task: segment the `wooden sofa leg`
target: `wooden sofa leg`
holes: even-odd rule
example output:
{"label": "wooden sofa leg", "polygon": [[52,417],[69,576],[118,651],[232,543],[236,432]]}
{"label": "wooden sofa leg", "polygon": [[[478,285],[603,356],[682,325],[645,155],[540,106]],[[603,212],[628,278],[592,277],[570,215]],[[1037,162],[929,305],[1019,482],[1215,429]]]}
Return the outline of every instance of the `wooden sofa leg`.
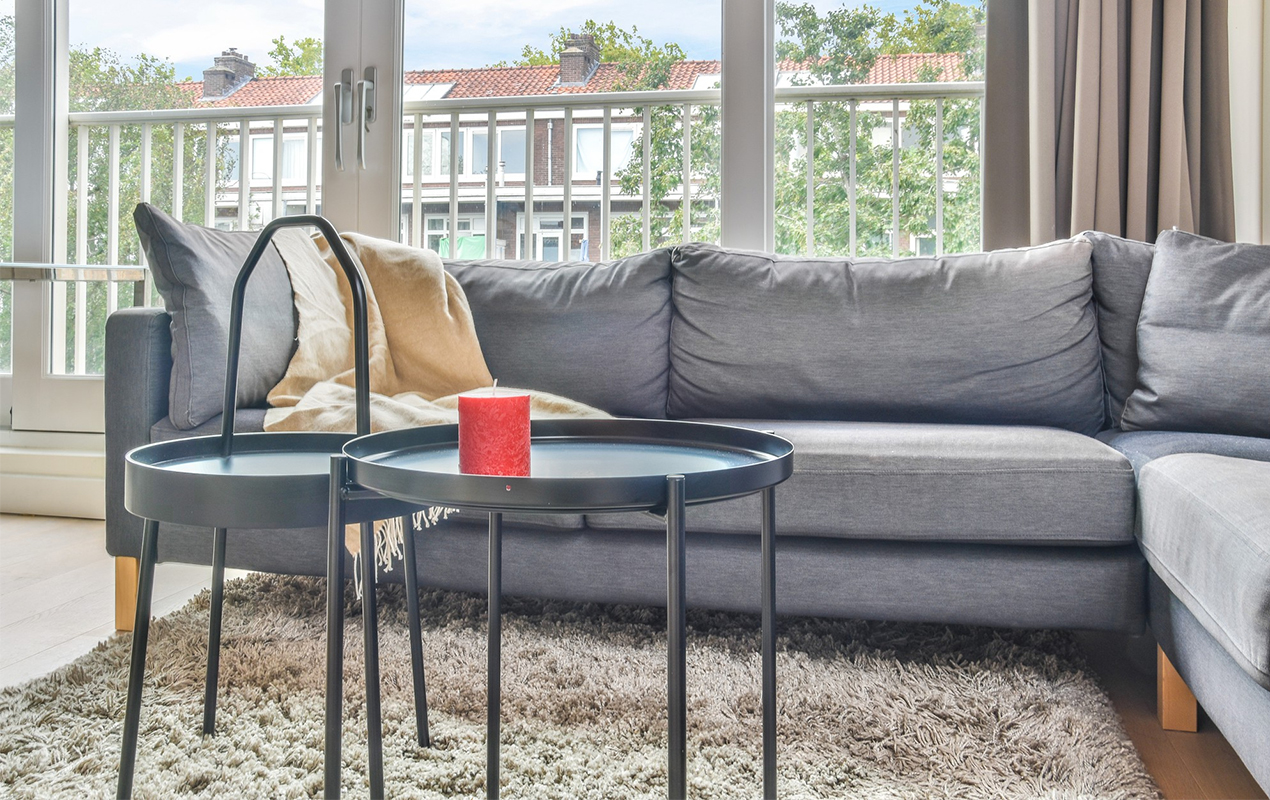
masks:
{"label": "wooden sofa leg", "polygon": [[115,621],[117,631],[132,631],[135,623],[139,565],[137,557],[115,557]]}
{"label": "wooden sofa leg", "polygon": [[1157,646],[1157,691],[1158,715],[1161,727],[1167,730],[1197,732],[1197,702],[1195,697],[1162,649]]}

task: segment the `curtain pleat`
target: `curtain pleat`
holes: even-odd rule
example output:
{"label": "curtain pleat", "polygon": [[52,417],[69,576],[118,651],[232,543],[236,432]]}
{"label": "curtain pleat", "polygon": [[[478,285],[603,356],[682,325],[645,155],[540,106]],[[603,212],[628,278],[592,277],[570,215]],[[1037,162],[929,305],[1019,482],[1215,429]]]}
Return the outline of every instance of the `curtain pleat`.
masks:
{"label": "curtain pleat", "polygon": [[1235,207],[1231,139],[1231,105],[1228,13],[1228,0],[1207,0],[1203,4],[1200,107],[1202,149],[1200,167],[1203,178],[1199,199],[1198,233],[1225,241],[1235,241]]}
{"label": "curtain pleat", "polygon": [[[1028,232],[1034,244],[1068,236],[1092,228],[1152,242],[1159,230],[1174,226],[1228,240],[1233,239],[1233,183],[1231,174],[1226,0],[1028,0],[1026,24],[1028,111]],[[999,229],[994,220],[985,219],[985,231]],[[1005,1],[989,2],[989,15]],[[986,103],[991,110],[994,99],[990,90]]]}

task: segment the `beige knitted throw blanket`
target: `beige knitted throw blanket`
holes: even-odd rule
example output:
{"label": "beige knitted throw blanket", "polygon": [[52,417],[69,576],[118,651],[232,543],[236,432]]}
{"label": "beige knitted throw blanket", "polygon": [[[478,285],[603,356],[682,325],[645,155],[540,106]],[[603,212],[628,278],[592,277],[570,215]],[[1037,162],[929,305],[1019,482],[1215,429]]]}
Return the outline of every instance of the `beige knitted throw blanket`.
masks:
{"label": "beige knitted throw blanket", "polygon": [[[457,422],[457,394],[494,383],[478,341],[468,301],[456,279],[446,271],[436,253],[358,234],[341,235],[361,271],[367,294],[372,431],[377,431]],[[355,431],[353,299],[347,279],[324,238],[284,228],[273,239],[290,275],[297,315],[297,346],[283,379],[270,391],[264,427],[268,431]],[[532,419],[608,417],[595,408],[558,396],[530,390]],[[403,528],[400,519],[376,522],[376,564],[388,572],[402,555]],[[413,526],[420,530],[448,516],[449,509],[434,508],[414,514]],[[345,545],[356,558],[361,551],[356,526],[348,526]]]}

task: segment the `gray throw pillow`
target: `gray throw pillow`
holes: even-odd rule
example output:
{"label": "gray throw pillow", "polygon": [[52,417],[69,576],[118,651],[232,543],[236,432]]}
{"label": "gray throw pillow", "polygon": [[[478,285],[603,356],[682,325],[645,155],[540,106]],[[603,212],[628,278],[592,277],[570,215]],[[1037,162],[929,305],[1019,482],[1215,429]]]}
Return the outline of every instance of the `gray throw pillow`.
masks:
{"label": "gray throw pillow", "polygon": [[1101,232],[1088,231],[1081,234],[1092,242],[1093,293],[1096,304],[1107,397],[1109,424],[1114,424],[1120,419],[1125,402],[1137,384],[1138,357],[1137,352],[1137,324],[1155,250],[1154,245]]}
{"label": "gray throw pillow", "polygon": [[[228,332],[233,285],[247,255],[257,238],[257,232],[220,231],[178,221],[150,204],[142,203],[134,211],[135,226],[171,320],[173,366],[169,391],[169,417],[177,429],[190,430],[220,414],[223,409]],[[295,346],[296,322],[289,277],[281,257],[271,244],[265,251],[247,286],[238,381],[237,399],[240,408],[264,406],[268,392],[283,378]]]}
{"label": "gray throw pillow", "polygon": [[675,248],[669,416],[1041,425],[1092,434],[1104,427],[1104,401],[1091,285],[1090,242],[1078,237],[1031,248],[930,258],[884,259],[812,258],[773,255],[692,244]]}
{"label": "gray throw pillow", "polygon": [[1270,437],[1270,246],[1226,243],[1179,231],[1166,231],[1160,234],[1137,329],[1139,365],[1137,387],[1126,403],[1120,426],[1125,430],[1172,430]]}
{"label": "gray throw pillow", "polygon": [[503,385],[553,392],[621,416],[665,418],[669,366],[667,350],[671,315],[670,250],[660,249],[608,263],[551,263],[500,260],[446,261],[446,269],[460,282],[469,303],[482,351],[492,375]]}

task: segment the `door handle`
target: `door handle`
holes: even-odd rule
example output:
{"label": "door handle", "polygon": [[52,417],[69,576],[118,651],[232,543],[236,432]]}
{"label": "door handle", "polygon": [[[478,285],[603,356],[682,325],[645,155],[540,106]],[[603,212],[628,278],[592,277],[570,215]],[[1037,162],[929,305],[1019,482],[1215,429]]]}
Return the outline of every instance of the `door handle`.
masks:
{"label": "door handle", "polygon": [[351,122],[353,118],[353,111],[352,80],[353,72],[351,68],[347,68],[342,71],[341,81],[333,84],[333,100],[336,112],[335,137],[335,164],[337,169],[341,171],[345,170],[343,156],[343,126]]}
{"label": "door handle", "polygon": [[376,119],[376,91],[377,67],[367,67],[364,71],[364,78],[357,83],[358,93],[358,120],[357,157],[360,168],[364,170],[366,166],[366,134],[369,130],[370,126]]}

